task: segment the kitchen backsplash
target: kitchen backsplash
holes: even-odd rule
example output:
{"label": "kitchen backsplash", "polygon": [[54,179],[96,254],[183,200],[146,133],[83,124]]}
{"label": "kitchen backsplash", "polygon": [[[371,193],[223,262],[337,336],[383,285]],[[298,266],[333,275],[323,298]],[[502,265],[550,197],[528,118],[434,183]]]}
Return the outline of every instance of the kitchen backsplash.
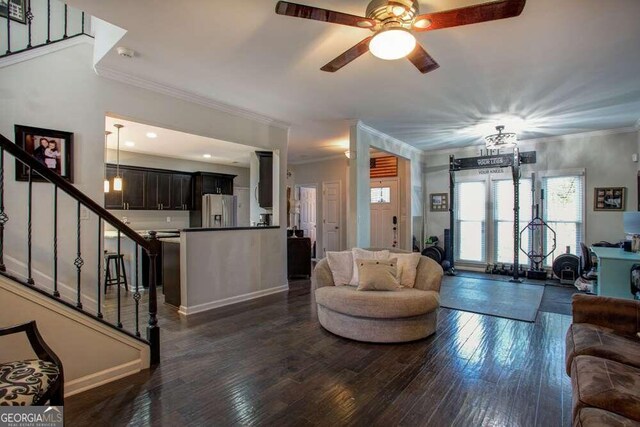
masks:
{"label": "kitchen backsplash", "polygon": [[[154,230],[181,229],[189,227],[189,211],[147,211],[125,210],[112,210],[110,212],[123,222],[125,217],[131,228],[135,230]],[[107,225],[106,230],[114,229]]]}

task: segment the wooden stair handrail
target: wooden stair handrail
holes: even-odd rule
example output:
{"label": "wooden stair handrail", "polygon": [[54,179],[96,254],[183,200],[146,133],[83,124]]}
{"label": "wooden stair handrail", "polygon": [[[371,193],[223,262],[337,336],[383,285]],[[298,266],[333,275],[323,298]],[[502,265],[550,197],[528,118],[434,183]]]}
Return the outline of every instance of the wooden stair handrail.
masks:
{"label": "wooden stair handrail", "polygon": [[39,162],[27,152],[1,134],[0,135],[0,147],[20,161],[32,169],[32,170],[79,202],[105,221],[146,250],[150,252],[158,251],[156,246],[122,222],[115,216],[82,192],[69,182]]}

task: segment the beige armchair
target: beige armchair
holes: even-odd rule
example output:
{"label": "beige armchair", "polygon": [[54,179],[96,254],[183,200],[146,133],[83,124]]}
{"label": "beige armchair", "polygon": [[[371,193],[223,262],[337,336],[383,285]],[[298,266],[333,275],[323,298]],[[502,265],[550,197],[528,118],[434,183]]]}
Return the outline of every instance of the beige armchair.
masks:
{"label": "beige armchair", "polygon": [[[375,291],[358,291],[352,286],[335,286],[332,274],[326,258],[321,260],[316,266],[312,279],[319,321],[324,328],[335,334],[358,341],[388,343],[413,341],[427,337],[435,332],[437,324],[437,314],[439,307],[439,294],[443,273],[442,269],[433,259],[422,256],[418,265],[414,288],[402,288],[393,292]],[[401,253],[407,252],[395,249],[390,252]]]}

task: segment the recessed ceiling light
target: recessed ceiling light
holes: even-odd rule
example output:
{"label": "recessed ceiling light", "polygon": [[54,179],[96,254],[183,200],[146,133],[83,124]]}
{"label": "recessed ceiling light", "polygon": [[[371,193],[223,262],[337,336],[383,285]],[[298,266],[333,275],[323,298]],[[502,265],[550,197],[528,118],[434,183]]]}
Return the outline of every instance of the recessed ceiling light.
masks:
{"label": "recessed ceiling light", "polygon": [[127,141],[126,140],[125,145],[129,147],[133,147],[135,146],[135,142],[131,141]]}
{"label": "recessed ceiling light", "polygon": [[146,133],[146,135],[148,138],[154,139],[157,138],[157,134],[153,132],[150,132]]}
{"label": "recessed ceiling light", "polygon": [[203,157],[206,158],[210,158],[213,156],[210,154],[203,154]]}

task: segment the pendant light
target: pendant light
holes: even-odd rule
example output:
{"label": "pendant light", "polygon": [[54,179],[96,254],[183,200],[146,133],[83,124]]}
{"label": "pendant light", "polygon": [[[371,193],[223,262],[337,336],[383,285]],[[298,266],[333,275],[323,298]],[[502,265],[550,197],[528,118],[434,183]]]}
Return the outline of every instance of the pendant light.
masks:
{"label": "pendant light", "polygon": [[105,131],[105,142],[104,157],[105,161],[104,180],[104,193],[109,193],[110,191],[110,184],[109,180],[106,175],[106,164],[108,153],[108,136],[113,133],[109,131]]}
{"label": "pendant light", "polygon": [[113,124],[117,129],[117,151],[116,155],[117,157],[116,172],[116,176],[113,182],[113,191],[122,191],[123,181],[120,175],[119,166],[119,158],[120,136],[120,129],[124,127],[123,125],[119,124]]}

